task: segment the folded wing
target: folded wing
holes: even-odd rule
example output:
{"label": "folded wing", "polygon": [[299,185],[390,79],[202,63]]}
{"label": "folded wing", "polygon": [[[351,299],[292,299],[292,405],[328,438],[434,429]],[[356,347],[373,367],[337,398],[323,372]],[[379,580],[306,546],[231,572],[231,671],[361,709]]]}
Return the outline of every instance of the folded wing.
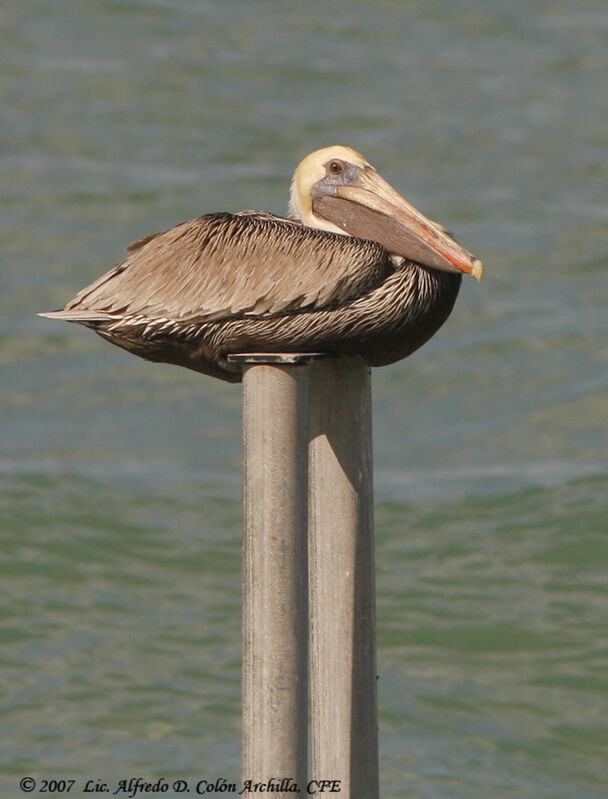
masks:
{"label": "folded wing", "polygon": [[49,315],[75,321],[98,320],[137,315],[152,318],[208,321],[238,316],[265,316],[338,306],[364,294],[380,284],[395,269],[388,252],[375,242],[317,230],[283,218],[256,212],[237,214],[215,213],[186,222],[164,232],[142,239],[131,246],[128,258],[82,291],[63,310]]}

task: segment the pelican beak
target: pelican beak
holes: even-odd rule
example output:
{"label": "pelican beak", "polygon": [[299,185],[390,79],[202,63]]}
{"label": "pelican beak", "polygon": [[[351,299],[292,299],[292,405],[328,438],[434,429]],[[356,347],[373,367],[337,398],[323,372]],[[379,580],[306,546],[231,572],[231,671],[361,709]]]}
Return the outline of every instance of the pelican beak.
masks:
{"label": "pelican beak", "polygon": [[389,252],[424,265],[445,271],[470,273],[476,280],[480,281],[484,273],[482,262],[457,243],[445,228],[427,218],[410,204],[370,166],[358,170],[356,178],[351,182],[333,186],[330,193],[320,191],[313,187],[313,213],[323,217],[353,236],[375,240],[384,246]]}

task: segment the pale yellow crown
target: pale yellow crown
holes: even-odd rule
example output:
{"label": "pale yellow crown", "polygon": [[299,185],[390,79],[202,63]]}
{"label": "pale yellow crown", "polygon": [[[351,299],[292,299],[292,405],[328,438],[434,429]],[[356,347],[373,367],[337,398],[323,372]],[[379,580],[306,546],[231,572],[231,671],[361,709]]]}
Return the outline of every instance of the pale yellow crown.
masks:
{"label": "pale yellow crown", "polygon": [[295,170],[291,185],[289,207],[289,216],[300,220],[305,224],[310,226],[344,234],[344,231],[327,221],[315,216],[313,212],[312,201],[312,188],[318,181],[322,180],[326,173],[325,166],[327,162],[335,158],[363,168],[371,166],[360,153],[347,146],[334,145],[317,150],[305,157]]}

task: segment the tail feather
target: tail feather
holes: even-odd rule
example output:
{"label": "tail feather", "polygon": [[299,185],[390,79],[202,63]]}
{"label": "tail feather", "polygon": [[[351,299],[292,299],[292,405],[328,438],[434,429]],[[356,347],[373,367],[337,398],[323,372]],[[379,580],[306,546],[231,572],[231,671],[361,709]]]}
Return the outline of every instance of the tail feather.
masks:
{"label": "tail feather", "polygon": [[116,316],[106,312],[81,309],[67,310],[63,309],[49,312],[37,313],[38,316],[54,319],[59,319],[72,322],[86,322],[105,321],[115,319]]}

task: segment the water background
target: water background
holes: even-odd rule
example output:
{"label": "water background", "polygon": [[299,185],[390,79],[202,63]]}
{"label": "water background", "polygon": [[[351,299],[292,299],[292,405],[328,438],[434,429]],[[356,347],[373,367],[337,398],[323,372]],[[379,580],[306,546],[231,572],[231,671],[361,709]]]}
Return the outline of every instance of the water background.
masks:
{"label": "water background", "polygon": [[0,15],[0,283],[0,512],[1,516],[0,777],[3,797],[20,797],[19,777],[222,777],[238,781],[240,734],[240,388],[171,367],[148,364],[111,347],[86,330],[37,318],[35,312],[61,307],[74,293],[117,262],[131,241],[207,211],[257,208],[284,213],[291,172],[301,157],[318,147],[340,142],[358,149],[415,205],[450,229],[487,264],[484,282],[465,281],[453,315],[437,337],[410,359],[374,373],[381,796],[427,799],[593,799],[608,796],[607,494],[608,322],[608,8],[603,0],[306,2],[162,0],[5,0]]}

